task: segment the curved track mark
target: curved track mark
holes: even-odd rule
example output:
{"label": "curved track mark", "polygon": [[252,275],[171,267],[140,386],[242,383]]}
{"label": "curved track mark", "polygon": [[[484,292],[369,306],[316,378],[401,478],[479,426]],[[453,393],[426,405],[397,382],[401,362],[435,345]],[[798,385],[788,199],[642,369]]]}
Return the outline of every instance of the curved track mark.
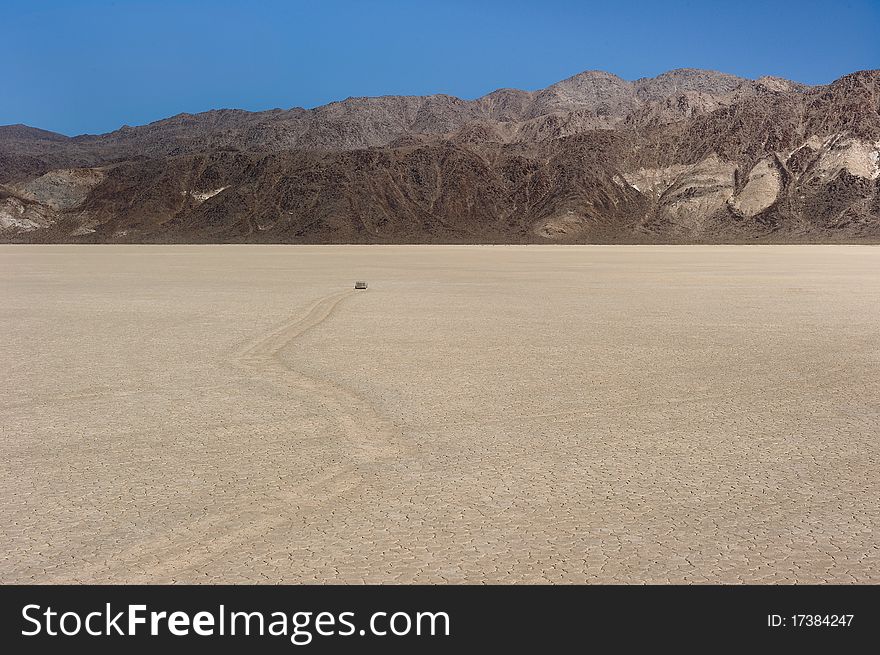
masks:
{"label": "curved track mark", "polygon": [[[327,381],[307,375],[293,368],[279,356],[291,343],[330,318],[353,290],[330,295],[316,301],[303,316],[287,323],[237,351],[231,362],[250,376],[273,382],[283,394],[293,392],[321,405],[330,425],[332,438],[342,439],[349,455],[348,461],[331,464],[312,477],[277,492],[264,507],[254,507],[251,498],[233,504],[222,514],[206,515],[189,523],[178,532],[167,533],[118,553],[114,561],[81,567],[75,577],[82,582],[124,579],[128,583],[161,582],[198,579],[198,566],[221,557],[223,553],[258,538],[290,521],[294,516],[288,510],[319,505],[350,491],[362,481],[362,472],[373,464],[398,454],[395,428],[354,392]],[[238,523],[243,515],[256,516],[243,526]]]}

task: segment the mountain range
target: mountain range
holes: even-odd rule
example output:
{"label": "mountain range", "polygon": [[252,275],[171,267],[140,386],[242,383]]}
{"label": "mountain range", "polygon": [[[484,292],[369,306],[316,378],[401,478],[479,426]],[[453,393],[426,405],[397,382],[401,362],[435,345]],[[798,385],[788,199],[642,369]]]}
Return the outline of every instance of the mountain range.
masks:
{"label": "mountain range", "polygon": [[858,71],[823,86],[809,86],[771,76],[753,80],[713,71],[682,69],[631,82],[602,71],[587,71],[537,91],[501,89],[471,101],[445,95],[352,98],[315,108],[253,112],[227,109],[180,115],[139,127],[125,127],[107,134],[70,137],[22,125],[0,126],[0,241],[40,243],[764,243],[880,241],[880,70]]}

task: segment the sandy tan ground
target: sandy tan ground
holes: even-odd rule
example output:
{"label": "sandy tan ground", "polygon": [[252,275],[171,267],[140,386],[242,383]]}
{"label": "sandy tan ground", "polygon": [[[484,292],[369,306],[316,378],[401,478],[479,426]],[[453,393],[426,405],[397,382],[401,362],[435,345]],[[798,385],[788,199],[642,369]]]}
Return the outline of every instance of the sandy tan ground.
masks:
{"label": "sandy tan ground", "polygon": [[[0,536],[0,582],[545,582],[880,582],[880,247],[45,247],[0,247]],[[356,278],[370,281],[366,293],[349,289]]]}

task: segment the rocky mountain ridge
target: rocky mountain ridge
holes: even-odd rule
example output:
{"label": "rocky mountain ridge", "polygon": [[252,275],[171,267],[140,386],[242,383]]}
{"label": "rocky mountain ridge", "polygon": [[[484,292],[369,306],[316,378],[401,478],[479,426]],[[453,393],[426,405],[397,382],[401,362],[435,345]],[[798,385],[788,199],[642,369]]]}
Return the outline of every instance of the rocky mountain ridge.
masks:
{"label": "rocky mountain ridge", "polygon": [[773,77],[749,80],[718,72],[684,69],[630,82],[601,71],[586,71],[538,91],[502,89],[472,101],[443,95],[353,98],[316,108],[252,112],[225,110],[180,115],[139,127],[125,127],[109,134],[68,137],[24,126],[0,126],[0,240],[20,242],[268,242],[293,243],[574,242],[775,242],[880,240],[880,71],[859,71],[825,86],[811,87]]}

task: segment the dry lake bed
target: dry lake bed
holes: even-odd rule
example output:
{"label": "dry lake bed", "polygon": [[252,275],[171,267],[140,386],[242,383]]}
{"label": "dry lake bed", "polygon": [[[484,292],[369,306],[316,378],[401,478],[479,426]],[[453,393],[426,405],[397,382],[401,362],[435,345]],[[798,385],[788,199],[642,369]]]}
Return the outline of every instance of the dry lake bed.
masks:
{"label": "dry lake bed", "polygon": [[[880,575],[880,246],[550,247],[1,246],[0,251],[0,582],[373,582],[878,583]],[[355,279],[369,282],[366,292],[352,289]]]}

